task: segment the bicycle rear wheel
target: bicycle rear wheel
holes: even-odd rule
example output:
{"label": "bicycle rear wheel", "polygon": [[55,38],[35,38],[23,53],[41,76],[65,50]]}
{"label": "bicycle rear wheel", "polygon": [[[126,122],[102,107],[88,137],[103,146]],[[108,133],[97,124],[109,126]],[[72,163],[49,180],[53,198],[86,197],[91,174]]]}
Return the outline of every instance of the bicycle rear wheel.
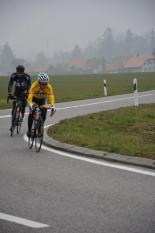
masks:
{"label": "bicycle rear wheel", "polygon": [[20,121],[17,126],[17,134],[19,134],[21,130],[21,127],[22,123]]}
{"label": "bicycle rear wheel", "polygon": [[36,127],[35,142],[35,148],[36,152],[39,152],[41,148],[43,141],[43,136],[44,132],[43,121],[41,116],[39,116],[38,121]]}
{"label": "bicycle rear wheel", "polygon": [[36,133],[36,128],[34,119],[33,118],[32,128],[31,129],[31,133],[29,137],[28,138],[28,145],[29,149],[32,149],[34,143],[34,139],[36,134],[35,131]]}

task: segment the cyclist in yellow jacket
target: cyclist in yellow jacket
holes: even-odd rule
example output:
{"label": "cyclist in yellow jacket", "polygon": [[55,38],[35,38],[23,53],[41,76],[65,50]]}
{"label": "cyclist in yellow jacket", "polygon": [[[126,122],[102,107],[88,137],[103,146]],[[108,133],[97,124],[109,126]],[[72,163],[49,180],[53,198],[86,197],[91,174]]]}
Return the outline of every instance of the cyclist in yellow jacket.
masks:
{"label": "cyclist in yellow jacket", "polygon": [[[32,84],[29,91],[28,99],[28,103],[30,111],[29,113],[28,120],[28,129],[27,136],[30,137],[33,120],[33,113],[34,109],[33,108],[34,104],[36,104],[39,106],[46,105],[47,103],[47,99],[49,99],[49,102],[51,106],[51,115],[56,112],[55,105],[55,99],[53,91],[53,88],[51,84],[49,84],[49,77],[46,73],[42,72],[41,71],[38,75],[38,80],[33,83]],[[44,123],[46,119],[47,110],[48,109],[44,108],[42,109],[41,110],[41,114],[43,121]]]}

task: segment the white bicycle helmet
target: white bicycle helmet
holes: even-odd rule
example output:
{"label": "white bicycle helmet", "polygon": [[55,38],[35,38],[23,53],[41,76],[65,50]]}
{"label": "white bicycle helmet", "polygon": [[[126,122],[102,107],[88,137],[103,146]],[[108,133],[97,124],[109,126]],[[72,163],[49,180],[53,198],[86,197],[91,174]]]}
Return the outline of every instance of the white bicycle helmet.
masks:
{"label": "white bicycle helmet", "polygon": [[48,74],[44,73],[45,72],[40,72],[38,75],[38,81],[43,84],[44,84],[49,82],[49,78]]}

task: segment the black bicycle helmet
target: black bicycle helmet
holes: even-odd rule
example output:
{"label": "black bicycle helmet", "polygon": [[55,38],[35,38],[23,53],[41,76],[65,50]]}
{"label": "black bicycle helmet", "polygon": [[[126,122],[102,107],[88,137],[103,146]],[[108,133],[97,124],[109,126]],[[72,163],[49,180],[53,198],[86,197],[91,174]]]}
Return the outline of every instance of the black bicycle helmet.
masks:
{"label": "black bicycle helmet", "polygon": [[19,65],[16,67],[16,71],[19,72],[24,72],[25,69],[23,65]]}

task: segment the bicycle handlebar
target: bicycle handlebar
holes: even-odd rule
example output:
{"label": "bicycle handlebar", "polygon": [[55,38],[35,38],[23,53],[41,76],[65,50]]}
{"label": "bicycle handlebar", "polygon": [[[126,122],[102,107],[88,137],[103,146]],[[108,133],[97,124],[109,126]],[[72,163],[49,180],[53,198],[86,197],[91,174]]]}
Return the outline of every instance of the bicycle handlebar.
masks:
{"label": "bicycle handlebar", "polygon": [[37,104],[33,104],[33,108],[46,109],[51,109],[52,107],[48,105],[44,105],[38,106]]}
{"label": "bicycle handlebar", "polygon": [[[49,108],[51,111],[52,108],[52,107],[46,104],[47,105],[43,105],[39,106],[36,104],[34,104],[33,107],[34,111],[35,110],[39,109],[37,110],[46,109],[48,110]],[[50,117],[54,115],[56,111],[57,110],[53,111],[52,113],[52,110],[50,116]]]}
{"label": "bicycle handlebar", "polygon": [[51,109],[52,107],[48,105],[43,105],[38,108],[42,109]]}
{"label": "bicycle handlebar", "polygon": [[13,96],[12,97],[11,95],[7,97],[7,103],[9,103],[9,99],[13,100],[17,100],[17,97]]}
{"label": "bicycle handlebar", "polygon": [[9,99],[14,100],[21,100],[21,98],[16,96],[11,95],[7,97],[7,102]]}

